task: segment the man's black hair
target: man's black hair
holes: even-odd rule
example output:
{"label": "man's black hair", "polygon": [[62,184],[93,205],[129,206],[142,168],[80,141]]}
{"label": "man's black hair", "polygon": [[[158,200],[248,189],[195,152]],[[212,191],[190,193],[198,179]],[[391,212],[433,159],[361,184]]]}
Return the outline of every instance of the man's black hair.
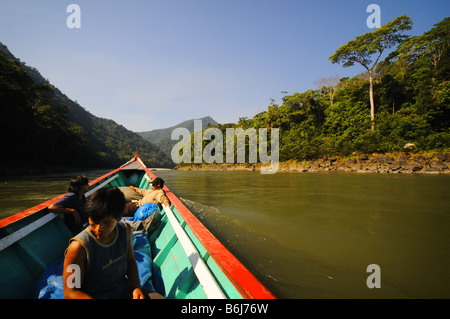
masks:
{"label": "man's black hair", "polygon": [[161,178],[158,177],[156,178],[152,181],[152,185],[155,186],[160,187],[158,188],[163,188],[164,186],[164,180]]}
{"label": "man's black hair", "polygon": [[86,176],[78,175],[79,176],[74,176],[70,178],[68,192],[72,192],[78,194],[81,189],[81,186],[88,184],[88,179]]}
{"label": "man's black hair", "polygon": [[112,187],[110,188],[101,188],[88,197],[85,206],[85,212],[94,222],[98,222],[106,217],[110,216],[116,219],[121,219],[125,206],[126,201],[123,193],[116,187]]}

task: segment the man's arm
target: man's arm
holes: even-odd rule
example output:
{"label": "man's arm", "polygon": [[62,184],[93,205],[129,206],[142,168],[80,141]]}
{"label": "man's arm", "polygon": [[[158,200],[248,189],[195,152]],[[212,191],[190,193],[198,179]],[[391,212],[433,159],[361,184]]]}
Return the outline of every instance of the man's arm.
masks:
{"label": "man's arm", "polygon": [[158,194],[157,201],[161,203],[161,204],[165,206],[169,206],[169,208],[171,204],[170,201],[166,195],[164,189],[163,191],[162,189],[160,194]]}
{"label": "man's arm", "polygon": [[81,223],[81,219],[80,215],[76,209],[70,208],[65,208],[57,206],[53,204],[50,204],[48,208],[50,211],[61,216],[67,214],[71,214],[74,216],[75,220],[76,223],[79,224]]}
{"label": "man's arm", "polygon": [[140,194],[144,196],[145,196],[152,190],[143,189],[135,187],[131,185],[130,184],[129,188]]}
{"label": "man's arm", "polygon": [[[64,299],[92,299],[92,297],[84,292],[79,288],[74,287],[73,276],[81,276],[74,281],[79,281],[80,287],[84,279],[84,275],[87,257],[85,249],[82,244],[76,241],[72,241],[69,246],[67,250],[64,262],[63,271],[63,283]],[[79,273],[73,272],[67,268],[71,265],[79,265]]]}

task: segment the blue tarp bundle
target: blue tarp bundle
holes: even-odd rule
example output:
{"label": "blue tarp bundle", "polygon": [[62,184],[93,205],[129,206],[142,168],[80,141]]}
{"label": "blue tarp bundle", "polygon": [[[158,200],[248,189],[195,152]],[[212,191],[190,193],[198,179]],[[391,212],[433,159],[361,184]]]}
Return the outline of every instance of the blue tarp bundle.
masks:
{"label": "blue tarp bundle", "polygon": [[48,267],[35,286],[32,292],[32,298],[45,299],[64,299],[63,288],[63,278],[62,278],[64,259],[64,255],[55,262],[49,267]]}

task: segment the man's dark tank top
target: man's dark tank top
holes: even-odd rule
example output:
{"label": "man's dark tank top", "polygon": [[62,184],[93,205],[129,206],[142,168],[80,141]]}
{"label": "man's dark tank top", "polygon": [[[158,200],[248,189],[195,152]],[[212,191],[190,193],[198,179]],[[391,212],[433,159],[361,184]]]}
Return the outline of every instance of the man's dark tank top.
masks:
{"label": "man's dark tank top", "polygon": [[70,242],[75,240],[81,243],[85,249],[87,254],[87,263],[83,282],[81,286],[81,290],[89,294],[94,298],[122,298],[126,295],[131,294],[131,289],[128,281],[125,276],[127,271],[128,240],[127,229],[123,222],[118,222],[115,229],[116,235],[114,239],[111,243],[106,245],[97,240],[89,230],[89,227],[70,240]]}

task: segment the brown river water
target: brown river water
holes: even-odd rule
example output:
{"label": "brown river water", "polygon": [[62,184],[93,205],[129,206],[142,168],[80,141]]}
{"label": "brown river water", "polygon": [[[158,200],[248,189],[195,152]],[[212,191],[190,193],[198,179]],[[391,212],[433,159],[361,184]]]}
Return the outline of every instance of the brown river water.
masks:
{"label": "brown river water", "polygon": [[[278,298],[450,298],[450,196],[450,175],[310,173],[280,173],[265,175],[255,172],[156,171],[156,175],[163,178],[168,186],[219,240]],[[0,219],[66,192],[70,174],[0,178]],[[367,282],[374,274],[380,288],[369,288]],[[84,172],[91,180],[106,172],[100,171]],[[379,265],[378,272],[366,269],[371,264]]]}

